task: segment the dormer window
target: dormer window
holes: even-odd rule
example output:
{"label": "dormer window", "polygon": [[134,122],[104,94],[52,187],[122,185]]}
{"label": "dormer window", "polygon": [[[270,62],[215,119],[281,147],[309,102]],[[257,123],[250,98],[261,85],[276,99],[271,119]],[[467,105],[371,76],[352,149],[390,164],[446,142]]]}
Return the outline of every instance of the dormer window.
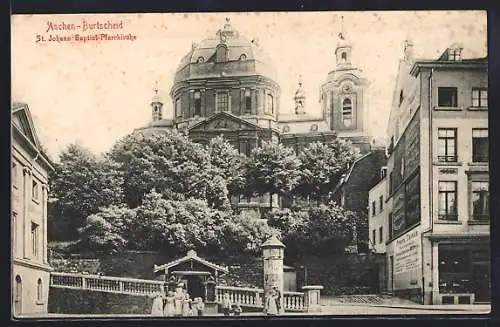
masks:
{"label": "dormer window", "polygon": [[227,57],[228,48],[223,44],[221,44],[217,47],[216,52],[216,61],[219,62],[225,62],[228,60]]}
{"label": "dormer window", "polygon": [[239,58],[240,61],[244,61],[247,60],[247,56],[245,54],[241,54]]}
{"label": "dormer window", "polygon": [[204,57],[202,56],[201,56],[197,59],[197,63],[204,63],[205,61]]}
{"label": "dormer window", "polygon": [[448,52],[448,59],[451,61],[457,61],[461,60],[461,52],[462,50],[458,48],[459,49],[449,49]]}

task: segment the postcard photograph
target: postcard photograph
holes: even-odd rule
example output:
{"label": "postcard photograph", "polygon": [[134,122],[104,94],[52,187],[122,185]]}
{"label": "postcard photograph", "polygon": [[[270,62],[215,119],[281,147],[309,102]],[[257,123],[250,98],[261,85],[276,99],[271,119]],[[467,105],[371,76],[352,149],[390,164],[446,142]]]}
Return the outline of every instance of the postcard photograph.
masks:
{"label": "postcard photograph", "polygon": [[319,12],[268,12],[11,15],[11,284],[11,318],[96,318],[185,319],[246,317],[455,314],[489,314],[491,299],[487,15],[485,11],[323,11]]}

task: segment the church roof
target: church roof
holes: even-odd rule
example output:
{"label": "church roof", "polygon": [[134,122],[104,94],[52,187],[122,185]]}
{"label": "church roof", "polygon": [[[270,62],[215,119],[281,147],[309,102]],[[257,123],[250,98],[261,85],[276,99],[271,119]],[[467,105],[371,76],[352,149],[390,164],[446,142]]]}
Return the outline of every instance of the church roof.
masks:
{"label": "church roof", "polygon": [[[198,43],[193,43],[192,49],[183,57],[178,67],[174,78],[175,82],[186,80],[193,78],[220,77],[220,73],[210,68],[216,64],[227,64],[226,76],[233,74],[240,76],[243,75],[262,75],[276,81],[276,74],[273,63],[263,50],[259,46],[257,39],[250,40],[240,34],[227,20],[223,28],[217,32],[215,36],[207,38]],[[216,49],[221,43],[227,47],[227,61],[222,63],[215,63],[215,57]]]}

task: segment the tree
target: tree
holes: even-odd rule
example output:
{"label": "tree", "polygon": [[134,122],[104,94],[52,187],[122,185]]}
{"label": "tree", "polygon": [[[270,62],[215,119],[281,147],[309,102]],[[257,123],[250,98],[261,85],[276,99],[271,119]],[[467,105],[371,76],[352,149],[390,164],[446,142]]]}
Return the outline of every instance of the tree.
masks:
{"label": "tree", "polygon": [[343,174],[347,173],[348,169],[359,155],[359,150],[355,149],[350,142],[336,138],[332,143],[325,144],[318,142],[311,143],[299,153],[298,157],[300,161],[300,176],[298,184],[294,191],[295,194],[303,198],[308,198],[318,201],[323,197],[328,195],[340,181]]}
{"label": "tree", "polygon": [[221,136],[219,136],[211,139],[207,146],[207,150],[211,159],[211,162],[213,166],[219,169],[220,173],[224,178],[228,189],[229,195],[237,195],[242,193],[245,185],[244,172],[244,165],[247,159],[244,154],[240,154],[238,150],[225,139]]}
{"label": "tree", "polygon": [[262,146],[256,149],[251,153],[249,161],[245,164],[246,195],[263,195],[267,193],[271,195],[275,194],[288,196],[296,186],[299,178],[298,171],[300,163],[292,149],[286,147],[279,143],[273,142],[263,142]]}
{"label": "tree", "polygon": [[78,235],[77,229],[81,227],[88,216],[98,212],[99,208],[121,203],[123,199],[122,185],[123,178],[116,164],[107,157],[98,158],[85,148],[77,144],[70,144],[60,155],[60,161],[55,166],[55,170],[49,178],[51,200],[49,204],[49,226],[66,226],[62,228],[54,228],[55,233],[51,233],[52,238],[58,240],[76,239]]}
{"label": "tree", "polygon": [[119,252],[127,247],[128,243],[131,239],[129,229],[133,221],[136,221],[136,212],[124,206],[111,205],[105,208],[101,208],[99,212],[88,216],[83,227],[79,229],[80,237],[80,245],[87,250],[98,252],[103,252],[107,254]]}
{"label": "tree", "polygon": [[296,259],[308,255],[318,254],[322,255],[335,253],[344,252],[346,246],[351,243],[356,234],[356,229],[357,214],[346,210],[334,203],[330,203],[326,205],[298,207],[291,209],[287,209],[277,210],[269,213],[268,220],[269,225],[280,230],[283,236],[284,243],[287,247],[287,256],[291,259]]}
{"label": "tree", "polygon": [[218,169],[212,165],[208,152],[199,144],[191,142],[187,137],[175,131],[163,131],[146,135],[139,133],[134,133],[126,136],[114,145],[109,154],[111,158],[120,164],[120,169],[124,175],[124,190],[127,204],[132,208],[139,206],[147,193],[154,189],[168,199],[177,200],[192,198],[206,200],[211,207],[222,208],[228,205],[226,182]]}

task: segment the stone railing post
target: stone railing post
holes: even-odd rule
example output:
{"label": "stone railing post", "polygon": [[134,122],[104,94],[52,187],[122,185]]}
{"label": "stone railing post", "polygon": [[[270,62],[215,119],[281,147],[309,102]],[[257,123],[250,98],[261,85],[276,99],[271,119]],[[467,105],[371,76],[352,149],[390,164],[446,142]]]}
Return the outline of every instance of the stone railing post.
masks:
{"label": "stone railing post", "polygon": [[303,286],[302,289],[304,293],[304,304],[306,312],[317,312],[321,311],[320,300],[320,292],[323,288],[323,286],[315,285],[310,285],[308,286]]}

